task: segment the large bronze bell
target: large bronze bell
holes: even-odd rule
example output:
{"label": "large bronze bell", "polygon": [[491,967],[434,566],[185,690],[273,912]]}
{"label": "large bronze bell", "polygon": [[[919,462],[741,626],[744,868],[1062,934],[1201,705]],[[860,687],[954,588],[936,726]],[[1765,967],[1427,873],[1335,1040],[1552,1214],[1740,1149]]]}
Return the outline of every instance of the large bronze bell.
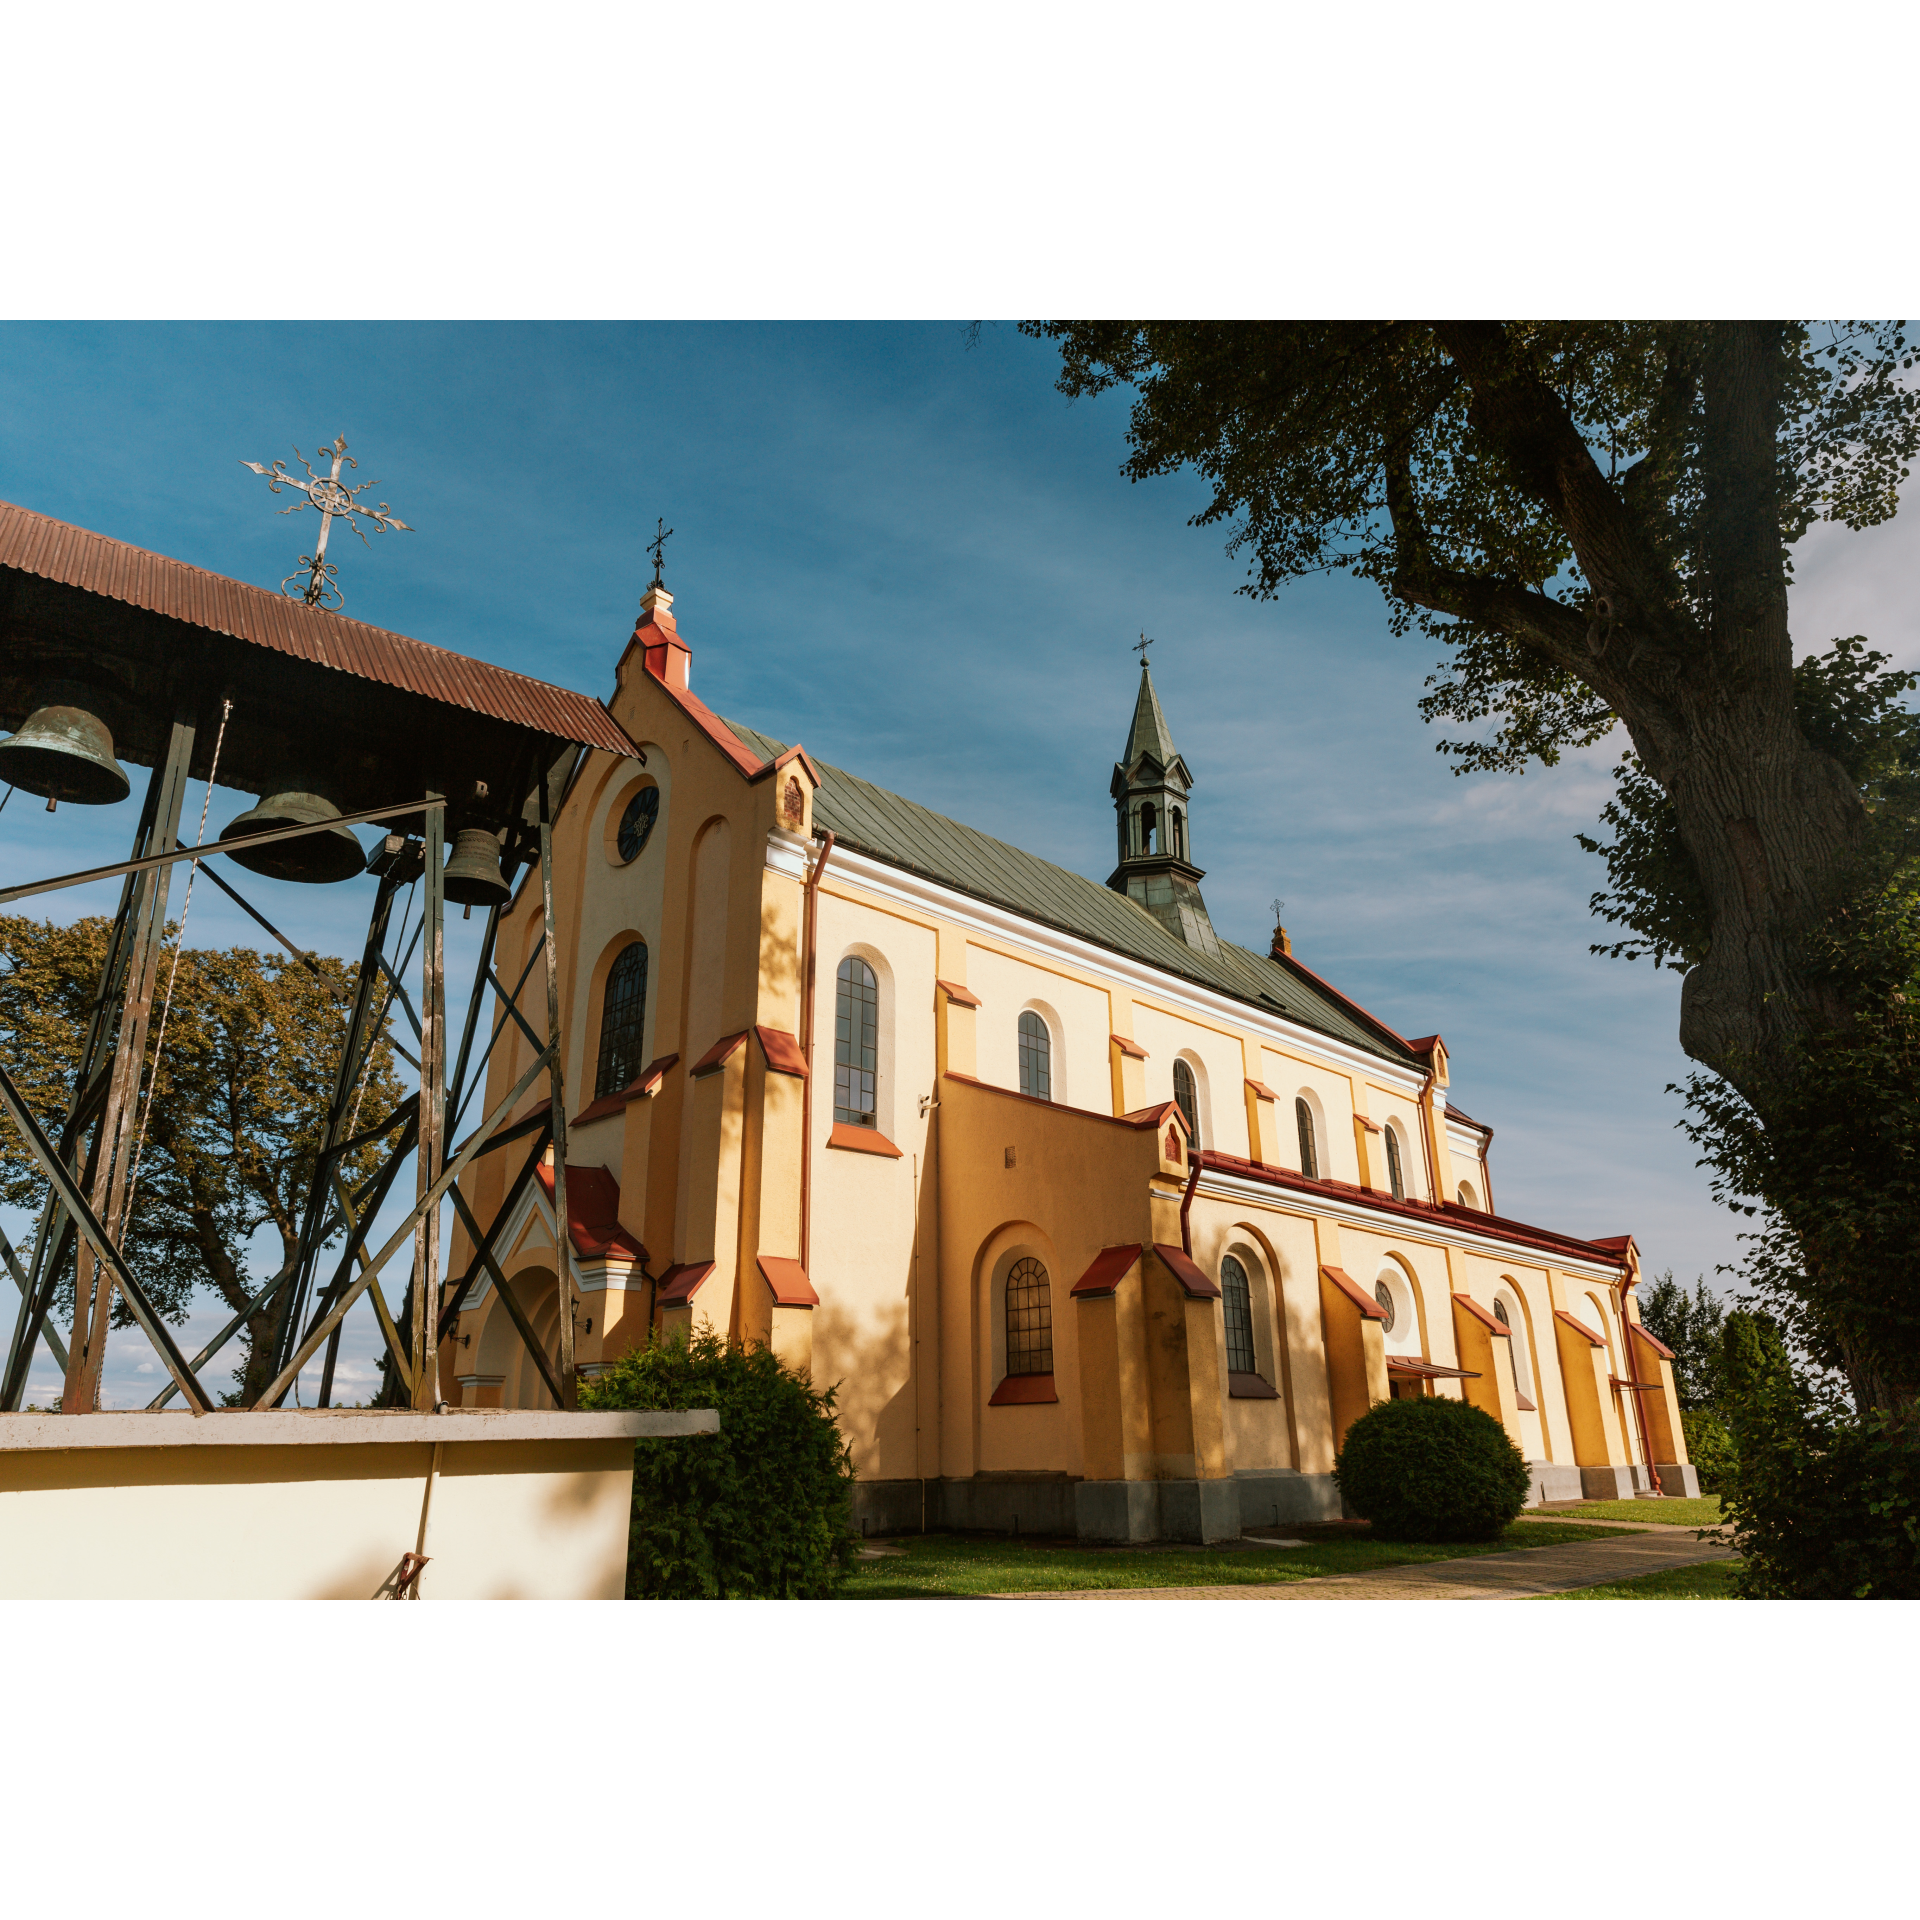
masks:
{"label": "large bronze bell", "polygon": [[[231,857],[249,870],[269,877],[309,884],[328,884],[353,878],[364,870],[364,850],[349,827],[339,826],[253,849],[232,852]],[[221,841],[282,827],[315,826],[339,816],[340,808],[324,793],[316,790],[322,783],[304,774],[288,778],[221,830]]]}
{"label": "large bronze bell", "polygon": [[444,870],[443,890],[446,901],[465,906],[505,907],[512,895],[503,877],[500,858],[501,846],[499,835],[482,828],[462,828],[456,834],[454,847]]}
{"label": "large bronze bell", "polygon": [[131,781],[116,761],[110,728],[97,712],[98,697],[78,682],[53,682],[39,691],[36,706],[18,732],[0,742],[0,780],[34,795],[86,805],[113,804],[128,797]]}

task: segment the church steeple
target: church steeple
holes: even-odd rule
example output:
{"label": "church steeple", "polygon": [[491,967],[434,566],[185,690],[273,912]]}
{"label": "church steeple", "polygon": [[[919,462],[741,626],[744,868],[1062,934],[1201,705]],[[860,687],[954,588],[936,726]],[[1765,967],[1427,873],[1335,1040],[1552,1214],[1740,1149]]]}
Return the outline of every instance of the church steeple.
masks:
{"label": "church steeple", "polygon": [[1123,759],[1115,765],[1110,788],[1117,814],[1119,864],[1106,884],[1132,898],[1187,944],[1212,955],[1220,951],[1198,884],[1204,872],[1192,863],[1190,844],[1190,772],[1175,746],[1145,658],[1143,637],[1141,678]]}

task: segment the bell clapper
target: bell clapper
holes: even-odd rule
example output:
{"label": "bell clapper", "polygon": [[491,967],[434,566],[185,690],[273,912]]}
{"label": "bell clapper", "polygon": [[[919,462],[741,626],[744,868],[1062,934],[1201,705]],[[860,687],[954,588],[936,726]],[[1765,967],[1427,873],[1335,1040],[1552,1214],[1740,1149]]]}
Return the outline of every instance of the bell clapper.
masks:
{"label": "bell clapper", "polygon": [[49,797],[46,809],[47,813],[54,813],[57,809],[57,798]]}

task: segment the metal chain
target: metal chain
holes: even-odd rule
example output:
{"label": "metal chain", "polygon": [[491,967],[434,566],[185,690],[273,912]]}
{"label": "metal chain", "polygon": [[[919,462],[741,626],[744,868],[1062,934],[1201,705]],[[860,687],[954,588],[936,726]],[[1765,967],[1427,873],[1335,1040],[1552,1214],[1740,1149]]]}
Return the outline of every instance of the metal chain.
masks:
{"label": "metal chain", "polygon": [[[191,860],[160,1022],[155,1037],[153,1053],[153,1078],[141,1115],[122,1217],[121,1238],[123,1246],[129,1239],[148,1121],[157,1088],[163,1049],[199,860]],[[232,702],[225,699],[196,836],[196,848],[204,845],[205,828]]]}

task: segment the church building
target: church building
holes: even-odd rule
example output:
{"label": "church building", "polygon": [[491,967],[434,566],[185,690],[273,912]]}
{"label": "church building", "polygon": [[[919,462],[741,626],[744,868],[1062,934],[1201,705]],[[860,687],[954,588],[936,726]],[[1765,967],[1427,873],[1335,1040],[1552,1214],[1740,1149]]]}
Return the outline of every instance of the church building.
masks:
{"label": "church building", "polygon": [[[1112,783],[1116,866],[1101,885],[710,711],[690,690],[690,650],[657,583],[618,666],[609,708],[644,758],[588,752],[574,769],[555,827],[555,897],[569,1104],[566,1257],[575,1280],[576,1354],[588,1374],[650,1335],[706,1324],[834,1386],[859,1475],[856,1518],[872,1532],[976,1527],[1107,1540],[1233,1538],[1245,1527],[1339,1517],[1332,1467],[1347,1425],[1390,1395],[1460,1395],[1501,1421],[1531,1463],[1536,1500],[1693,1492],[1668,1351],[1640,1325],[1632,1237],[1588,1241],[1496,1213],[1487,1128],[1448,1103],[1449,1055],[1438,1034],[1407,1039],[1310,970],[1278,927],[1265,954],[1220,938],[1204,904],[1195,786],[1145,664]],[[552,1172],[516,1144],[475,1161],[463,1186],[481,1224],[509,1213],[495,1244],[520,1317],[552,1350],[557,1287]],[[467,1290],[441,1359],[465,1406],[551,1405],[511,1316],[484,1272]],[[501,916],[497,969],[511,983],[540,949],[543,901],[534,883]],[[509,1028],[490,1061],[489,1105],[527,1069],[532,1044]],[[449,1271],[466,1272],[473,1246],[456,1233]]]}

